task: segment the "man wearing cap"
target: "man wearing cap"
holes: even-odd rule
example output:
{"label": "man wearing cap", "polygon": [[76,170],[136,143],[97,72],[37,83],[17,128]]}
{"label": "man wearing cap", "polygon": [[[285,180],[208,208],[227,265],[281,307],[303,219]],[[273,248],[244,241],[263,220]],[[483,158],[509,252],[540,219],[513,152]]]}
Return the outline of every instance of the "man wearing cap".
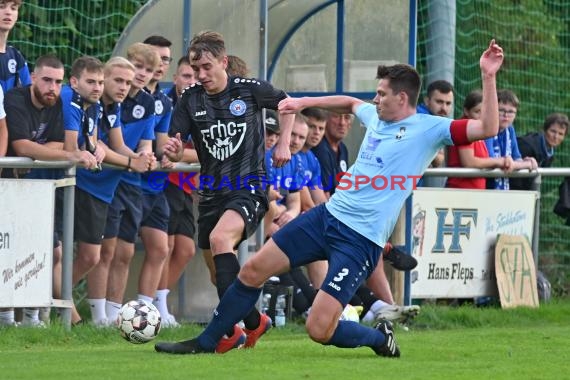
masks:
{"label": "man wearing cap", "polygon": [[265,125],[265,145],[266,151],[270,150],[274,146],[275,146],[279,138],[280,133],[279,124],[278,118],[276,112],[272,110],[266,109],[265,112],[264,127]]}

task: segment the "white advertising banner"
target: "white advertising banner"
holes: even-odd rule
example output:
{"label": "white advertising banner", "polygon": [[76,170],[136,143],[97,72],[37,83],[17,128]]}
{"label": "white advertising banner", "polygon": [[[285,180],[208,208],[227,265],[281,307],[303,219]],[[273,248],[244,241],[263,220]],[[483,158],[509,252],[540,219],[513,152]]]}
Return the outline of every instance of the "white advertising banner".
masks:
{"label": "white advertising banner", "polygon": [[532,242],[536,193],[528,191],[467,190],[422,188],[413,192],[412,203],[412,253],[419,265],[411,272],[411,298],[467,298],[493,295],[497,295],[497,285],[495,269],[494,247],[498,234],[525,235]]}
{"label": "white advertising banner", "polygon": [[55,182],[47,180],[22,180],[0,179],[0,208],[3,213],[0,223],[0,307],[50,306],[52,298],[53,223],[54,208]]}

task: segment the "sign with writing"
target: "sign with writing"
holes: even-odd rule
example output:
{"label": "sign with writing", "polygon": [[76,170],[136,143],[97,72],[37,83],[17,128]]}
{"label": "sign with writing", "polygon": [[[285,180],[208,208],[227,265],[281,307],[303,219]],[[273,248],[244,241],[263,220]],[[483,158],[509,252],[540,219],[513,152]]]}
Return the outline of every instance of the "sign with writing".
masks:
{"label": "sign with writing", "polygon": [[522,235],[532,240],[536,193],[520,191],[470,190],[423,188],[413,192],[412,228],[411,237],[413,256],[418,260],[418,266],[411,272],[411,290],[412,298],[466,298],[497,295],[495,268],[494,246],[498,234]]}
{"label": "sign with writing", "polygon": [[539,307],[539,302],[537,286],[536,271],[531,247],[526,237],[522,236],[504,235],[502,234],[498,236],[495,252],[495,263],[497,282],[502,308],[510,308],[518,306]]}
{"label": "sign with writing", "polygon": [[22,180],[0,179],[0,207],[3,212],[0,224],[0,307],[7,307],[50,306],[52,298],[52,268],[54,217],[55,182],[47,180]]}

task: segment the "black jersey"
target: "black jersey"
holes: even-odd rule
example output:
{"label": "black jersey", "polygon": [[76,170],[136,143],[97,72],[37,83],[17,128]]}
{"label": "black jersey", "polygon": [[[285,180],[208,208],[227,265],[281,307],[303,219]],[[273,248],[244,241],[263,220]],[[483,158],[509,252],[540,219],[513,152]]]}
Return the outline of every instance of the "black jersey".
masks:
{"label": "black jersey", "polygon": [[250,186],[259,186],[265,179],[266,172],[264,160],[265,153],[264,130],[261,114],[261,108],[277,109],[279,101],[287,97],[285,92],[275,88],[269,83],[261,80],[230,77],[226,89],[219,94],[208,95],[199,83],[193,85],[186,89],[177,103],[173,114],[169,132],[172,137],[179,132],[183,140],[192,139],[201,165],[200,189],[206,192],[225,192]]}
{"label": "black jersey", "polygon": [[31,86],[14,88],[6,93],[4,104],[9,137],[8,156],[14,156],[16,155],[12,147],[12,142],[18,140],[25,139],[33,141],[39,144],[44,144],[48,142],[64,142],[64,128],[62,106],[61,98],[58,98],[57,102],[54,106],[37,109],[33,104],[31,98]]}

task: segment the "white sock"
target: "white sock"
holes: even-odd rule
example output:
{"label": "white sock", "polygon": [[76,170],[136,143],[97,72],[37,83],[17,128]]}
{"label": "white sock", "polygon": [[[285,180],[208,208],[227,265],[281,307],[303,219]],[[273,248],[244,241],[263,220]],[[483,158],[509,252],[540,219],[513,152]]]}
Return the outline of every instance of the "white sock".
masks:
{"label": "white sock", "polygon": [[369,310],[362,319],[362,322],[370,322],[374,321],[374,314],[373,312]]}
{"label": "white sock", "polygon": [[32,321],[37,322],[39,322],[39,308],[24,308],[23,311],[23,321],[28,322]]}
{"label": "white sock", "polygon": [[90,306],[91,312],[92,321],[96,323],[104,320],[107,318],[106,309],[106,299],[104,298],[102,299],[87,299],[88,302]]}
{"label": "white sock", "polygon": [[44,322],[47,323],[49,323],[51,310],[51,307],[43,307],[39,309],[39,319]]}
{"label": "white sock", "polygon": [[371,311],[374,313],[376,313],[383,308],[387,306],[389,306],[391,305],[381,300],[377,300],[371,305],[370,310]]}
{"label": "white sock", "polygon": [[0,311],[0,324],[13,324],[14,322],[14,310],[12,309],[10,310],[4,311]]}
{"label": "white sock", "polygon": [[105,310],[107,318],[108,321],[112,322],[117,320],[122,304],[106,300],[105,306]]}
{"label": "white sock", "polygon": [[153,303],[153,298],[145,295],[139,294],[138,293],[137,298],[138,300],[142,300],[147,302],[151,304]]}
{"label": "white sock", "polygon": [[170,291],[169,289],[160,289],[158,290],[157,290],[155,299],[154,299],[153,303],[157,308],[161,315],[161,316],[165,316],[169,315],[168,307],[167,302],[167,297]]}

